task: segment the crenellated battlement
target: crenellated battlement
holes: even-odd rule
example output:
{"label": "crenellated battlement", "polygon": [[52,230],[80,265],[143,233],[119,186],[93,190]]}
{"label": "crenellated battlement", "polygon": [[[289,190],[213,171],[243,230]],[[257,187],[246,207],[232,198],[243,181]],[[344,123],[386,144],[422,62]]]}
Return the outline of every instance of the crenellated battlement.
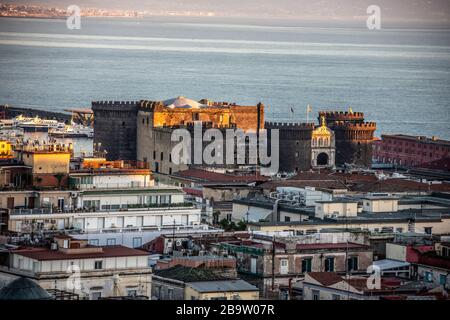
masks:
{"label": "crenellated battlement", "polygon": [[153,110],[157,107],[164,107],[164,103],[161,101],[154,101],[146,100],[142,100],[140,101],[139,102],[139,108],[147,110]]}
{"label": "crenellated battlement", "polygon": [[333,124],[335,129],[355,130],[369,130],[371,131],[376,130],[376,123],[374,122],[366,122],[354,123],[350,123],[342,121],[337,121]]}
{"label": "crenellated battlement", "polygon": [[319,119],[323,116],[324,116],[327,122],[338,121],[364,121],[364,114],[363,112],[341,111],[319,111]]}
{"label": "crenellated battlement", "polygon": [[316,124],[312,123],[308,123],[292,122],[276,122],[266,121],[265,124],[265,128],[268,129],[282,129],[303,130],[313,130]]}
{"label": "crenellated battlement", "polygon": [[124,111],[133,111],[137,108],[139,101],[92,101],[91,106],[92,104],[92,110],[95,111],[99,111],[103,109],[105,110]]}

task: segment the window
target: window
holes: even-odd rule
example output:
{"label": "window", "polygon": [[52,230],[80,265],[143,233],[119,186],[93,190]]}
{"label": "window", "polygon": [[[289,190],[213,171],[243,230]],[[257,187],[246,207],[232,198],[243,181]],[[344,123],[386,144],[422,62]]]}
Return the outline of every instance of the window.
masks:
{"label": "window", "polygon": [[442,256],[444,257],[448,257],[450,256],[450,252],[449,248],[445,247],[442,247]]}
{"label": "window", "polygon": [[99,270],[103,268],[103,261],[95,261],[94,265],[94,269],[97,270]]}
{"label": "window", "polygon": [[426,271],[425,273],[424,271],[424,281],[429,282],[433,282],[433,276],[431,272]]}
{"label": "window", "polygon": [[318,290],[312,290],[312,299],[315,300],[320,300],[320,291]]}
{"label": "window", "polygon": [[424,227],[424,232],[427,234],[432,234],[432,227]]}
{"label": "window", "polygon": [[358,257],[349,257],[347,260],[347,270],[350,271],[357,271],[358,269]]}
{"label": "window", "polygon": [[109,238],[111,239],[107,239],[107,246],[111,246],[116,245],[116,239],[114,238]]}
{"label": "window", "polygon": [[334,257],[327,257],[325,260],[325,272],[334,272]]}
{"label": "window", "polygon": [[102,295],[101,292],[92,292],[91,295],[91,300],[98,300],[100,299]]}
{"label": "window", "polygon": [[302,259],[302,273],[309,272],[311,272],[312,268],[312,258],[305,258],[307,259]]}
{"label": "window", "polygon": [[289,270],[288,269],[288,259],[281,259],[280,262],[280,274],[287,274]]}
{"label": "window", "polygon": [[332,296],[332,300],[340,300],[340,295],[334,294]]}
{"label": "window", "polygon": [[97,246],[99,245],[99,239],[90,239],[88,242],[90,245]]}
{"label": "window", "polygon": [[445,286],[447,281],[447,276],[444,274],[440,274],[439,279],[439,284]]}
{"label": "window", "polygon": [[290,222],[291,220],[292,219],[288,216],[285,216],[285,220],[284,218],[285,222]]}
{"label": "window", "polygon": [[161,286],[155,286],[155,294],[156,298],[160,299],[161,297]]}
{"label": "window", "polygon": [[173,300],[174,296],[173,298],[174,295],[173,294],[173,289],[169,288],[168,291],[168,300]]}
{"label": "window", "polygon": [[132,289],[127,289],[127,296],[129,296],[133,297],[137,296],[137,289],[135,288],[130,288]]}
{"label": "window", "polygon": [[133,248],[137,248],[142,246],[142,238],[140,237],[136,237],[134,238],[133,239]]}

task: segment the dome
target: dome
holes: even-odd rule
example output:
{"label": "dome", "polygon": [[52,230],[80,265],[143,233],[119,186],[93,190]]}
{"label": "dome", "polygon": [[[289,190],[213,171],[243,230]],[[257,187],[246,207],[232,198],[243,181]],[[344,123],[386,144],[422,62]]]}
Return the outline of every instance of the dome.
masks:
{"label": "dome", "polygon": [[6,286],[0,289],[0,300],[47,300],[52,299],[51,295],[45,290],[41,287],[35,282],[25,277],[21,277],[11,282]]}
{"label": "dome", "polygon": [[312,133],[313,138],[316,137],[329,137],[332,135],[332,131],[326,126],[325,117],[323,116],[321,116],[321,125],[314,129]]}
{"label": "dome", "polygon": [[171,99],[166,100],[163,102],[165,107],[172,108],[189,108],[198,109],[204,106],[200,103],[191,99],[186,98],[182,96],[179,96],[179,97]]}

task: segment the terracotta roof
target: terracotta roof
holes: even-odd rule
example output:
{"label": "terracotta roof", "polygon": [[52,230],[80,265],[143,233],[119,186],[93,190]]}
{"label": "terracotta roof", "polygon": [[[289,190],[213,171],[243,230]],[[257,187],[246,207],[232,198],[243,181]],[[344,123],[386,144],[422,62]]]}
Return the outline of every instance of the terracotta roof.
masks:
{"label": "terracotta roof", "polygon": [[179,177],[194,180],[206,182],[246,182],[267,181],[267,178],[259,175],[236,175],[226,174],[214,172],[198,169],[187,169],[189,170],[180,171],[172,175],[175,177]]}
{"label": "terracotta roof", "polygon": [[347,189],[351,191],[364,192],[396,192],[419,191],[450,191],[450,183],[434,184],[430,185],[411,180],[401,179],[397,178],[382,180],[378,180],[376,176],[371,174],[361,174],[337,173],[339,172],[332,173],[327,171],[322,173],[308,171],[300,173],[290,179],[277,181],[269,181],[260,185],[261,188],[272,190],[279,186],[303,187],[307,186],[319,188],[340,189]]}
{"label": "terracotta roof", "polygon": [[362,291],[382,291],[391,290],[397,288],[401,285],[401,280],[394,278],[385,278],[381,279],[381,289],[376,289],[372,290],[367,287],[367,277],[353,277],[345,280],[345,277],[341,276],[334,272],[310,272],[306,274],[311,277],[320,283],[324,286],[330,286],[342,281],[344,281],[357,290]]}
{"label": "terracotta roof", "polygon": [[418,191],[450,191],[450,184],[446,183],[438,184],[432,184],[430,185],[410,180],[402,179],[388,179],[384,180],[380,180],[373,183],[364,183],[357,185],[352,188],[353,191],[368,192],[395,192]]}
{"label": "terracotta roof", "polygon": [[342,277],[332,272],[308,272],[307,275],[320,283],[325,286],[329,286],[339,282],[342,281]]}
{"label": "terracotta roof", "polygon": [[110,246],[102,247],[102,252],[71,253],[71,254],[60,251],[55,251],[45,248],[28,248],[13,250],[12,253],[24,256],[32,259],[41,261],[54,260],[63,260],[82,259],[103,258],[116,257],[139,256],[147,256],[149,252],[147,252],[118,245],[116,246]]}
{"label": "terracotta roof", "polygon": [[187,194],[199,197],[203,197],[203,191],[201,190],[196,189],[192,188],[182,188],[183,191]]}
{"label": "terracotta roof", "polygon": [[296,247],[297,250],[301,250],[322,249],[343,249],[350,248],[348,249],[362,248],[366,249],[370,247],[367,246],[362,244],[352,243],[315,243],[313,244],[297,244]]}

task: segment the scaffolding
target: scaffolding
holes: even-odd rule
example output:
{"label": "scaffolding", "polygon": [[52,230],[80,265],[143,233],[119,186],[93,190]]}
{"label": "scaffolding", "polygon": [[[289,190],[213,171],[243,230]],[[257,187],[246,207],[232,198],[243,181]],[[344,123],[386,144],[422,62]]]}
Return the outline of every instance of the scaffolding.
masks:
{"label": "scaffolding", "polygon": [[47,292],[52,296],[54,300],[80,300],[80,299],[79,295],[75,293],[62,290],[54,289],[48,289]]}

